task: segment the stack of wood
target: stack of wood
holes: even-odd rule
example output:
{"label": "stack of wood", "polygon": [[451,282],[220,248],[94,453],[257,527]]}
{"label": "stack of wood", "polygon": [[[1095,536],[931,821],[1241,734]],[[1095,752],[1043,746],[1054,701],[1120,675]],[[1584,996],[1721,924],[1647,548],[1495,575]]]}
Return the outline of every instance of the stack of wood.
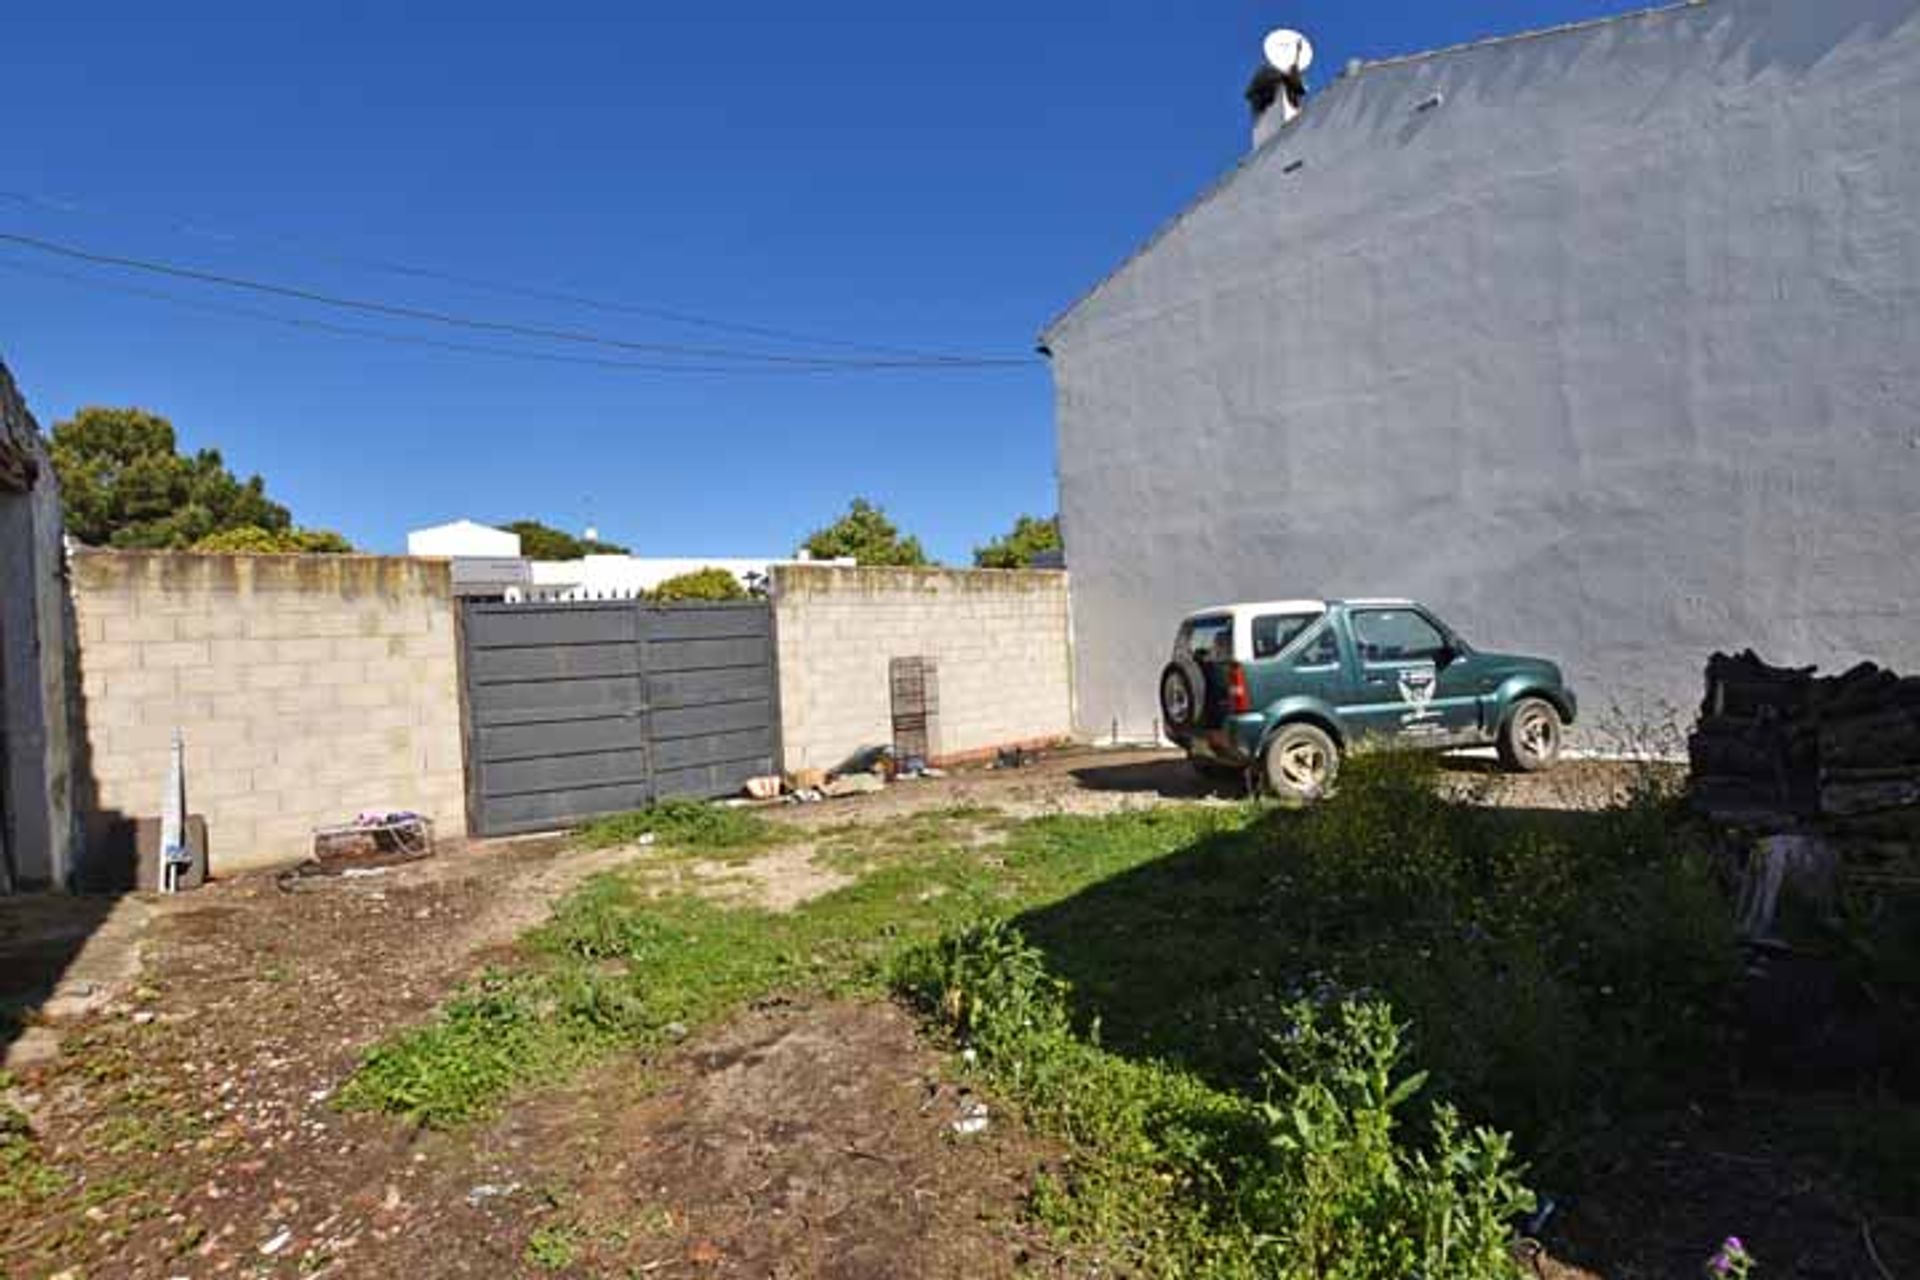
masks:
{"label": "stack of wood", "polygon": [[1705,701],[1689,744],[1695,804],[1713,815],[1773,826],[1810,825],[1868,830],[1891,823],[1906,833],[1920,808],[1920,677],[1903,677],[1867,662],[1834,677],[1818,677],[1813,669],[1769,666],[1750,650],[1736,656],[1716,654],[1708,662]]}

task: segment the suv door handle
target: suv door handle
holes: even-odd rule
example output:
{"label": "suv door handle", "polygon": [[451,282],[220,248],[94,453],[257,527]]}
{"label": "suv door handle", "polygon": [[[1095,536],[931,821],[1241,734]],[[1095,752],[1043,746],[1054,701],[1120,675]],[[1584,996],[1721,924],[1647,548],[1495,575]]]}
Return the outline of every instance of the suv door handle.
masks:
{"label": "suv door handle", "polygon": [[1393,683],[1393,678],[1382,675],[1371,675],[1366,677],[1366,682],[1370,684],[1381,685],[1385,685]]}

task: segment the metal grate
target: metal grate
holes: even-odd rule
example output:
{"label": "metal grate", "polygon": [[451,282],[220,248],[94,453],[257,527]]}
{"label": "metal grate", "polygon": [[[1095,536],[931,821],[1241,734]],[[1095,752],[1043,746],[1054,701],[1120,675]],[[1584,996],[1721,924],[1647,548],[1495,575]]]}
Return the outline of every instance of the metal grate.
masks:
{"label": "metal grate", "polygon": [[902,764],[916,758],[925,763],[933,758],[938,738],[938,688],[936,660],[930,656],[897,657],[890,661],[890,680],[894,758]]}

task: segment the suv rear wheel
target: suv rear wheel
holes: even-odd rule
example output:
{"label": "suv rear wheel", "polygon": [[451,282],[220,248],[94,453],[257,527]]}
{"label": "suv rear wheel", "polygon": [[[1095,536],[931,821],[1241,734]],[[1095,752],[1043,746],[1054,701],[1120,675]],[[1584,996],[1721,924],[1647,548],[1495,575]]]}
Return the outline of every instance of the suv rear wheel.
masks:
{"label": "suv rear wheel", "polygon": [[1283,799],[1312,800],[1324,797],[1337,777],[1340,761],[1340,748],[1325,731],[1310,723],[1291,723],[1281,727],[1269,742],[1262,758],[1262,780],[1268,792]]}
{"label": "suv rear wheel", "polygon": [[1197,661],[1184,654],[1172,660],[1163,671],[1160,682],[1160,703],[1163,720],[1168,737],[1182,743],[1191,738],[1201,724],[1206,693],[1205,676]]}
{"label": "suv rear wheel", "polygon": [[1504,767],[1517,772],[1539,772],[1551,768],[1557,761],[1561,752],[1562,721],[1557,709],[1545,699],[1533,697],[1519,699],[1509,715],[1498,739],[1498,752]]}

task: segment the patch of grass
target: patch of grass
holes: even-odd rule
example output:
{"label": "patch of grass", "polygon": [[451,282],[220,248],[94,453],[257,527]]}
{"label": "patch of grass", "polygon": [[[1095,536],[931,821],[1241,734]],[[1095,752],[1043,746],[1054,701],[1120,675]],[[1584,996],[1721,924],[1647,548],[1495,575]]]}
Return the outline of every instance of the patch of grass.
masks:
{"label": "patch of grass", "polygon": [[587,848],[607,848],[635,843],[648,834],[662,845],[697,851],[733,851],[767,846],[779,839],[779,828],[750,810],[684,799],[667,799],[647,809],[598,819],[583,826],[575,838]]}
{"label": "patch of grass", "polygon": [[[1353,760],[1338,798],[1300,813],[1213,804],[1009,824],[991,850],[968,848],[974,816],[939,815],[834,835],[834,850],[861,878],[786,915],[659,892],[640,872],[610,873],[583,884],[523,946],[521,962],[466,989],[435,1020],[372,1051],[340,1100],[444,1127],[484,1114],[514,1090],[619,1049],[654,1050],[769,993],[907,993],[957,1040],[977,1049],[986,1081],[1071,1146],[1073,1158],[1037,1187],[1032,1210],[1068,1243],[1159,1275],[1291,1275],[1281,1254],[1321,1258],[1319,1276],[1469,1278],[1512,1274],[1490,1245],[1525,1201],[1501,1127],[1556,1174],[1577,1164],[1586,1137],[1720,1069],[1723,1001],[1736,968],[1726,909],[1678,814],[1652,793],[1601,815],[1508,813],[1441,798],[1421,762],[1375,755]],[[635,818],[609,844],[664,825]],[[725,823],[755,815],[699,807]],[[1402,1055],[1429,1073],[1417,1088]]]}
{"label": "patch of grass", "polygon": [[529,1238],[524,1253],[527,1263],[543,1270],[557,1272],[571,1267],[577,1260],[580,1244],[578,1230],[569,1224],[549,1224],[536,1229]]}
{"label": "patch of grass", "polygon": [[1435,1107],[1420,1134],[1403,1136],[1395,1114],[1420,1090],[1424,1077],[1402,1073],[1400,1029],[1383,1003],[1341,1003],[1324,1010],[1303,1002],[1289,1007],[1271,1030],[1263,1092],[1259,1097],[1218,1089],[1166,1064],[1130,1062],[1073,1033],[1064,985],[1047,970],[1045,956],[1002,921],[981,923],[902,956],[894,975],[902,992],[974,1054],[987,1078],[1044,1126],[1075,1141],[1072,1174],[1041,1185],[1034,1211],[1066,1244],[1112,1254],[1146,1274],[1321,1280],[1398,1280],[1417,1274],[1440,1280],[1507,1280],[1517,1274],[1509,1249],[1510,1222],[1533,1203],[1519,1181],[1505,1137],[1486,1129],[1465,1130],[1449,1107]]}
{"label": "patch of grass", "polygon": [[[1103,1044],[1131,1055],[1176,1061],[1217,1086],[1257,1093],[1265,1066],[1265,1040],[1281,1010],[1296,999],[1385,998],[1410,1025],[1411,1046],[1441,1095],[1518,1132],[1536,1158],[1575,1154],[1584,1135],[1609,1128],[1612,1118],[1683,1090],[1724,1061],[1724,1003],[1737,974],[1737,954],[1724,901],[1676,815],[1655,799],[1600,814],[1519,814],[1456,803],[1435,794],[1427,762],[1374,754],[1354,758],[1335,801],[1190,843],[1175,855],[1111,875],[1067,901],[1026,912],[1016,923],[1072,988],[1077,1023],[1099,1025]],[[1043,825],[1014,842],[1029,857],[1049,834]]]}
{"label": "patch of grass", "polygon": [[786,913],[722,906],[690,894],[651,898],[637,874],[610,873],[591,879],[561,902],[550,921],[523,941],[521,966],[491,973],[462,991],[430,1022],[371,1049],[335,1099],[341,1108],[384,1111],[432,1127],[451,1127],[487,1114],[519,1085],[554,1079],[617,1048],[653,1049],[773,991],[883,993],[890,963],[903,949],[983,914],[1065,897],[1115,869],[1163,856],[1204,833],[1243,826],[1253,812],[1212,809],[1053,821],[1044,830],[1060,846],[997,869],[951,847],[888,861],[857,882]]}
{"label": "patch of grass", "polygon": [[10,1105],[0,1104],[0,1205],[12,1209],[25,1209],[41,1203],[62,1191],[67,1185],[66,1176],[45,1161],[26,1116]]}

